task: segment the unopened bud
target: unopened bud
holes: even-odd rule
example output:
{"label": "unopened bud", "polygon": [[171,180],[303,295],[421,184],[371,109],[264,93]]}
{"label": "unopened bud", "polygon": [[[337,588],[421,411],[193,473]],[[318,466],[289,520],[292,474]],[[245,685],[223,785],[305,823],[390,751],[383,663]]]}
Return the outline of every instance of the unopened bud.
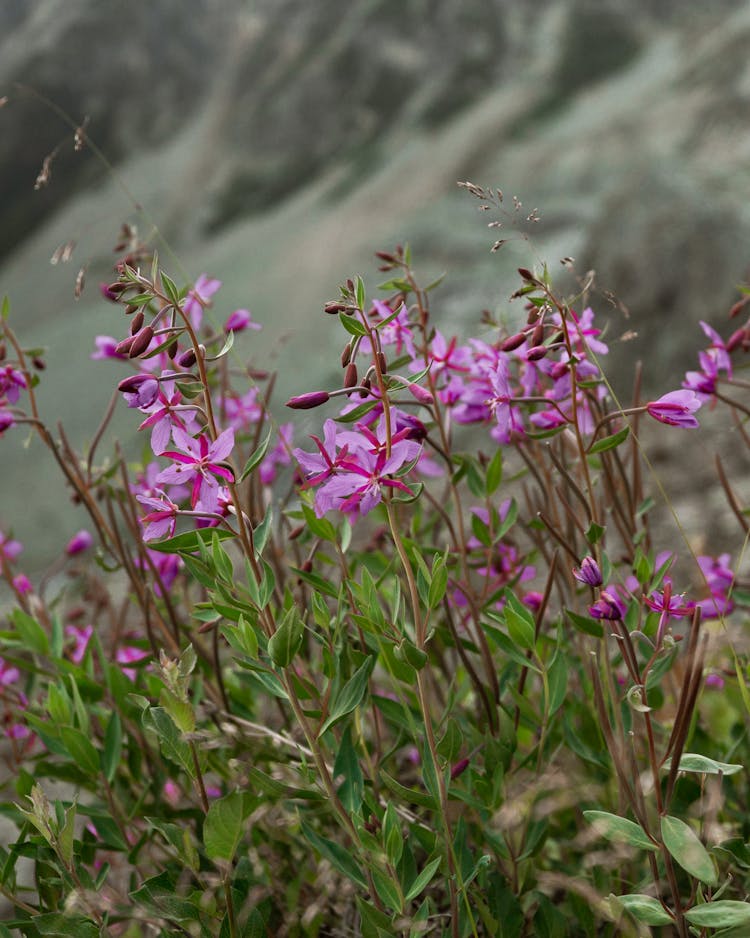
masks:
{"label": "unopened bud", "polygon": [[538,281],[530,270],[524,267],[519,267],[518,272],[522,278],[528,282],[534,283]]}
{"label": "unopened bud", "polygon": [[133,336],[141,329],[144,323],[145,316],[143,310],[141,309],[132,317],[130,331]]}
{"label": "unopened bud", "polygon": [[395,262],[393,255],[387,252],[380,251],[376,251],[375,256],[381,260],[391,263]]}
{"label": "unopened bud", "polygon": [[343,387],[347,388],[351,388],[355,387],[358,381],[358,373],[356,364],[354,362],[350,362],[347,366],[345,372],[343,384]]}
{"label": "unopened bud", "polygon": [[116,345],[114,351],[116,355],[126,355],[128,354],[133,343],[135,337],[129,336]]}
{"label": "unopened bud", "polygon": [[434,397],[431,392],[415,383],[410,383],[408,386],[408,390],[419,403],[429,406],[434,403]]}
{"label": "unopened bud", "polygon": [[387,373],[388,368],[386,358],[383,352],[378,352],[377,355],[378,359],[378,363],[381,374]]}
{"label": "unopened bud", "polygon": [[319,406],[327,402],[330,398],[329,392],[324,391],[315,391],[293,397],[286,402],[286,406],[295,409],[311,409]]}
{"label": "unopened bud", "polygon": [[0,343],[0,361],[2,361],[6,358],[7,352],[7,347],[4,341]]}
{"label": "unopened bud", "polygon": [[590,555],[583,558],[579,568],[573,569],[573,576],[581,582],[591,587],[601,586],[603,582],[601,571],[596,561]]}
{"label": "unopened bud", "polygon": [[324,312],[332,315],[336,315],[340,312],[344,312],[347,308],[345,304],[338,302],[333,301],[331,302],[327,302],[324,307]]}
{"label": "unopened bud", "polygon": [[351,354],[352,350],[350,344],[347,344],[343,350],[341,354],[341,365],[344,369],[349,363],[351,359]]}
{"label": "unopened bud", "polygon": [[177,340],[175,338],[166,348],[166,352],[170,360],[174,361],[178,351],[179,347]]}
{"label": "unopened bud", "polygon": [[543,345],[537,345],[528,350],[525,357],[530,361],[536,361],[545,357],[548,352],[548,348]]}
{"label": "unopened bud", "polygon": [[735,303],[731,308],[729,312],[729,317],[732,318],[739,314],[742,310],[747,304],[750,300],[750,295],[743,298]]}
{"label": "unopened bud", "polygon": [[450,772],[450,776],[451,780],[454,780],[460,776],[468,767],[470,763],[470,758],[463,758],[453,765]]}
{"label": "unopened bud", "polygon": [[126,315],[131,315],[138,311],[141,308],[137,305],[133,304],[129,304],[125,307],[124,311]]}
{"label": "unopened bud", "polygon": [[744,327],[735,331],[726,342],[726,350],[731,353],[733,351],[744,344],[747,337],[747,331]]}
{"label": "unopened bud", "polygon": [[42,371],[46,369],[46,364],[42,358],[36,356],[32,358],[32,364],[34,368],[38,371]]}
{"label": "unopened bud", "polygon": [[500,345],[500,350],[502,351],[509,352],[514,350],[521,346],[526,340],[526,334],[523,332],[519,332],[506,338]]}
{"label": "unopened bud", "polygon": [[150,380],[150,376],[139,374],[135,374],[121,380],[118,384],[118,390],[122,392],[132,392],[137,391],[140,386],[146,381]]}
{"label": "unopened bud", "polygon": [[154,332],[152,327],[148,325],[133,337],[133,341],[128,353],[130,358],[137,358],[147,350],[154,336]]}
{"label": "unopened bud", "polygon": [[190,348],[180,354],[176,361],[179,366],[185,368],[191,368],[196,362],[196,355],[193,348]]}
{"label": "unopened bud", "polygon": [[291,531],[288,536],[289,540],[295,540],[306,530],[306,525],[300,524]]}
{"label": "unopened bud", "polygon": [[543,323],[539,320],[531,333],[530,346],[537,346],[543,344],[544,334],[544,328]]}
{"label": "unopened bud", "polygon": [[550,376],[553,380],[557,380],[565,375],[569,370],[569,363],[565,362],[558,362],[550,369]]}

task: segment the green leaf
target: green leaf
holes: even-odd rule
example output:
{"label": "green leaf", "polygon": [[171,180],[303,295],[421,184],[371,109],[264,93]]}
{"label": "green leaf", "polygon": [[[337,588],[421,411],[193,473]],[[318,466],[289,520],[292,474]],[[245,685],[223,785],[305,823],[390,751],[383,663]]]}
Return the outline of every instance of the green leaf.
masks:
{"label": "green leaf", "polygon": [[64,811],[64,821],[60,828],[57,838],[57,848],[60,856],[67,867],[70,867],[73,859],[74,847],[74,829],[76,814],[76,803],[74,802]]}
{"label": "green leaf", "polygon": [[694,831],[684,822],[677,818],[665,815],[661,820],[661,831],[664,844],[669,852],[681,867],[693,876],[709,885],[716,885],[718,880],[712,859]]}
{"label": "green leaf", "polygon": [[159,707],[149,707],[142,713],[142,720],[144,727],[155,732],[159,740],[161,751],[166,758],[185,769],[191,778],[195,778],[195,769],[189,745],[181,737],[179,730],[165,709]]}
{"label": "green leaf", "polygon": [[[702,774],[722,774],[726,776],[735,774],[743,770],[744,766],[740,764],[730,764],[716,761],[700,754],[689,753],[685,753],[680,757],[679,771],[688,772],[694,772]],[[664,768],[668,771],[671,767],[671,759],[667,759],[664,764]]]}
{"label": "green leaf", "polygon": [[50,938],[99,938],[100,931],[97,925],[89,919],[79,915],[67,915],[60,913],[47,913],[33,916],[33,924],[37,934]]}
{"label": "green leaf", "polygon": [[533,650],[535,641],[535,628],[532,620],[531,623],[526,616],[520,614],[514,609],[509,606],[505,610],[504,616],[510,637],[516,646],[519,646],[528,650]]}
{"label": "green leaf", "polygon": [[203,838],[207,856],[211,859],[231,862],[244,833],[244,821],[247,816],[245,795],[240,792],[234,792],[213,802],[210,806],[203,825]]}
{"label": "green leaf", "polygon": [[615,448],[627,439],[630,432],[630,428],[627,424],[623,429],[612,435],[603,438],[595,442],[588,450],[589,455],[598,453]]}
{"label": "green leaf", "polygon": [[110,784],[113,780],[121,758],[122,746],[122,726],[119,714],[114,710],[107,725],[104,740],[104,748],[101,754],[101,764],[105,777]]}
{"label": "green leaf", "polygon": [[342,776],[343,780],[337,793],[347,811],[350,815],[360,812],[364,794],[364,784],[363,775],[351,737],[351,728],[347,726],[341,740],[336,756],[334,767],[334,780]]}
{"label": "green leaf", "polygon": [[281,623],[268,641],[268,652],[273,662],[279,667],[287,667],[294,658],[302,643],[304,628],[303,622],[296,607],[292,606],[285,615]]}
{"label": "green leaf", "polygon": [[438,856],[426,864],[422,871],[417,877],[411,885],[405,895],[405,901],[408,902],[418,897],[431,881],[440,865],[441,857]]}
{"label": "green leaf", "polygon": [[436,556],[432,566],[431,577],[431,581],[428,593],[428,608],[433,609],[439,605],[445,595],[448,579],[448,574],[445,557]]}
{"label": "green leaf", "polygon": [[502,481],[503,469],[503,452],[501,447],[498,447],[493,457],[490,461],[487,467],[485,484],[487,497],[489,497],[494,494]]}
{"label": "green leaf", "polygon": [[383,845],[389,861],[393,867],[396,867],[401,857],[403,851],[404,843],[400,820],[392,802],[389,802],[383,817],[382,828]]}
{"label": "green leaf", "polygon": [[67,726],[59,727],[60,738],[67,751],[75,763],[88,774],[92,776],[97,775],[100,769],[100,759],[99,754],[87,735],[75,728]]}
{"label": "green leaf", "polygon": [[343,718],[358,707],[366,692],[369,678],[375,664],[375,656],[369,656],[360,666],[336,696],[330,708],[329,715],[320,730],[319,735],[323,734]]}
{"label": "green leaf", "polygon": [[386,875],[379,869],[375,866],[371,871],[378,895],[386,906],[398,912],[402,911],[402,898],[396,885],[390,877]]}
{"label": "green leaf", "polygon": [[236,536],[231,532],[224,529],[209,527],[183,533],[169,539],[157,542],[149,542],[149,549],[165,553],[174,553],[178,554],[185,553],[190,554],[196,552],[199,548],[199,543],[208,544],[213,540],[213,535],[216,534],[220,541]]}
{"label": "green leaf", "polygon": [[604,527],[595,522],[591,522],[586,532],[586,539],[590,545],[595,545],[602,537],[605,531]]}
{"label": "green leaf", "polygon": [[352,335],[359,337],[367,335],[367,331],[362,323],[358,319],[353,316],[342,313],[339,313],[339,319],[344,329]]}
{"label": "green leaf", "polygon": [[565,613],[568,618],[575,628],[585,634],[599,638],[603,637],[604,631],[601,622],[590,617],[578,614],[568,609],[564,609]]}
{"label": "green leaf", "polygon": [[554,715],[563,703],[565,699],[567,689],[569,661],[563,655],[558,653],[548,670],[549,697],[548,708],[548,716]]}
{"label": "green leaf", "polygon": [[337,843],[321,836],[311,828],[307,822],[302,819],[301,824],[302,832],[307,841],[341,873],[363,889],[367,889],[367,884],[359,867],[348,850]]}
{"label": "green leaf", "polygon": [[245,480],[262,461],[267,453],[274,428],[270,427],[265,437],[248,459],[237,481],[239,483]]}
{"label": "green leaf", "polygon": [[23,644],[28,650],[41,655],[46,655],[49,651],[49,642],[47,634],[35,619],[17,607],[11,614],[11,618],[17,632]]}
{"label": "green leaf", "polygon": [[176,884],[167,872],[163,872],[143,882],[139,889],[129,894],[136,908],[140,906],[162,918],[179,922],[192,922],[200,920],[200,909],[195,903],[176,895]]}
{"label": "green leaf", "polygon": [[0,308],[0,316],[3,320],[7,320],[9,316],[10,312],[10,302],[7,295],[3,297],[2,304]]}
{"label": "green leaf", "polygon": [[700,927],[723,928],[729,927],[733,928],[750,925],[750,904],[745,902],[730,900],[718,900],[693,907],[685,913],[685,917],[689,923]]}
{"label": "green leaf", "polygon": [[674,920],[657,899],[646,895],[637,894],[614,897],[610,895],[610,898],[621,904],[623,908],[639,921],[647,925],[668,925],[673,924]]}
{"label": "green leaf", "polygon": [[629,844],[636,847],[653,851],[658,849],[657,845],[651,840],[637,823],[610,813],[594,810],[583,811],[584,817],[595,829],[600,835],[611,841]]}
{"label": "green leaf", "polygon": [[364,311],[366,299],[366,292],[363,280],[361,276],[357,276],[355,293],[357,304],[360,310]]}

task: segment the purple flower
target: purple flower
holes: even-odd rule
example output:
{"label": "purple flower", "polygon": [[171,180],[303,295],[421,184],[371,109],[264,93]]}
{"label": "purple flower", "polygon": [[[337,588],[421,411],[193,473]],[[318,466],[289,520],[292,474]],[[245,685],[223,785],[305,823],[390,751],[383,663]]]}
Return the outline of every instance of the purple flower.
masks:
{"label": "purple flower", "polygon": [[137,374],[124,379],[119,383],[118,388],[122,393],[129,408],[147,408],[154,404],[159,394],[159,383],[157,379],[147,375]]}
{"label": "purple flower", "polygon": [[96,350],[89,357],[94,360],[119,359],[126,359],[127,355],[117,352],[116,349],[119,343],[114,337],[106,335],[100,335],[95,337]]}
{"label": "purple flower", "polygon": [[196,281],[193,289],[189,291],[183,305],[183,310],[195,330],[199,330],[202,320],[204,308],[210,305],[210,298],[220,289],[222,282],[218,280],[209,278],[206,274],[201,274]]}
{"label": "purple flower", "polygon": [[21,372],[9,365],[0,369],[0,397],[5,396],[8,403],[13,404],[19,400],[20,389],[26,389],[27,385],[25,376]]}
{"label": "purple flower", "polygon": [[10,411],[0,408],[0,435],[1,435],[15,424],[15,417]]}
{"label": "purple flower", "polygon": [[646,405],[646,409],[653,418],[663,423],[684,428],[697,428],[699,424],[698,420],[692,415],[701,407],[701,401],[693,390],[684,389],[667,393],[654,402],[650,402]]}
{"label": "purple flower", "polygon": [[69,556],[73,556],[88,550],[93,544],[93,537],[87,530],[80,530],[69,541],[65,549],[65,553]]}
{"label": "purple flower", "polygon": [[580,567],[573,569],[573,576],[578,580],[586,585],[593,587],[601,586],[603,582],[601,571],[594,558],[590,556],[586,556],[582,561]]}
{"label": "purple flower", "polygon": [[262,328],[260,324],[253,322],[251,313],[246,309],[238,309],[229,315],[224,325],[224,331],[227,332],[231,331],[236,332],[242,331],[248,328],[255,330],[259,330]]}
{"label": "purple flower", "polygon": [[319,406],[327,402],[330,398],[329,392],[324,391],[309,392],[293,397],[287,401],[285,406],[295,409],[311,409]]}
{"label": "purple flower", "polygon": [[132,646],[126,646],[117,650],[116,655],[116,662],[121,665],[122,672],[133,682],[136,680],[137,674],[135,669],[123,666],[138,662],[150,656],[148,652]]}
{"label": "purple flower", "polygon": [[25,574],[20,573],[12,578],[12,584],[17,593],[22,596],[32,592],[33,588],[31,582]]}
{"label": "purple flower", "polygon": [[138,429],[152,427],[151,446],[153,453],[160,456],[169,444],[173,426],[186,430],[185,422],[180,416],[177,410],[182,401],[182,395],[174,390],[173,382],[165,382],[158,387],[156,399],[151,403],[141,408],[151,410],[150,414],[140,425]]}
{"label": "purple flower", "polygon": [[598,599],[589,608],[589,613],[593,618],[615,621],[623,618],[627,609],[612,588],[607,590],[602,590]]}
{"label": "purple flower", "polygon": [[329,418],[324,423],[324,441],[315,436],[311,437],[318,449],[319,453],[309,453],[297,448],[293,450],[293,454],[307,476],[304,488],[308,488],[320,484],[331,476],[339,468],[341,460],[346,456],[348,449],[347,445],[342,445],[341,451],[337,454],[339,443],[337,436],[337,428],[335,422]]}
{"label": "purple flower", "polygon": [[0,660],[0,686],[7,686],[17,681],[20,676],[20,671],[16,667],[8,665],[1,657]]}
{"label": "purple flower", "polygon": [[19,541],[7,539],[5,535],[0,530],[0,569],[3,569],[3,562],[14,562],[23,550],[23,546]]}
{"label": "purple flower", "polygon": [[93,632],[93,625],[81,626],[69,625],[65,627],[65,633],[74,639],[74,646],[70,654],[71,659],[75,664],[80,665],[84,658]]}
{"label": "purple flower", "polygon": [[173,464],[162,471],[156,478],[156,483],[181,484],[192,480],[191,506],[195,508],[199,500],[203,511],[216,512],[219,506],[219,484],[214,476],[219,476],[229,483],[233,482],[232,471],[219,464],[229,457],[234,446],[234,429],[231,427],[225,430],[212,442],[203,434],[196,438],[190,437],[181,427],[173,426],[173,440],[182,452],[168,451],[162,454],[174,460]]}
{"label": "purple flower", "polygon": [[349,455],[341,463],[342,472],[333,476],[321,486],[316,495],[316,514],[320,517],[331,509],[338,509],[346,512],[358,510],[361,516],[368,513],[382,500],[382,487],[388,487],[398,489],[412,495],[412,491],[401,481],[390,476],[411,461],[411,444],[407,441],[402,441],[392,446],[390,458],[382,451],[376,454],[360,449]]}
{"label": "purple flower", "polygon": [[137,500],[152,510],[141,519],[141,523],[146,525],[143,532],[144,541],[173,536],[175,527],[176,516],[179,508],[162,490],[156,490],[160,497],[156,498],[141,494],[136,495]]}

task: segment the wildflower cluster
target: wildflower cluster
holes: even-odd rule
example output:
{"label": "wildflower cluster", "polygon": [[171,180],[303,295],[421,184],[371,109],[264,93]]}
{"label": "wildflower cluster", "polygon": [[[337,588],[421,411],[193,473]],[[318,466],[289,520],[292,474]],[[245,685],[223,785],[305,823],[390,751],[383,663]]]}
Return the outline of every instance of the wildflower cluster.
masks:
{"label": "wildflower cluster", "polygon": [[[704,323],[711,344],[680,388],[624,406],[613,398],[602,367],[610,348],[589,296],[561,299],[546,270],[521,269],[503,323],[486,316],[482,336],[464,340],[437,327],[406,247],[377,253],[386,281],[371,299],[361,278],[347,280],[325,310],[345,337],[333,388],[297,389],[287,408],[322,414],[308,442],[295,446],[292,423],[276,424],[268,404],[274,377],[236,359],[235,334],[259,328],[246,308],[230,311],[216,329],[209,314],[222,284],[205,274],[180,290],[132,229],[124,229],[124,257],[101,292],[129,320],[128,337],[97,336],[94,357],[129,373],[116,376],[122,405],[136,414],[146,457],[134,466],[119,451],[97,460],[106,420],[84,454],[48,429],[37,408],[35,351],[22,349],[5,317],[0,401],[0,429],[27,422],[51,451],[88,523],[64,546],[60,563],[33,584],[17,567],[22,545],[0,533],[0,570],[15,605],[0,633],[0,717],[16,789],[1,809],[20,827],[18,843],[2,854],[0,890],[13,904],[14,924],[24,935],[271,934],[320,934],[349,929],[368,936],[565,934],[568,922],[588,936],[627,933],[626,919],[669,927],[684,938],[697,928],[750,927],[742,760],[747,760],[747,655],[731,644],[750,608],[741,548],[690,557],[654,525],[638,431],[642,421],[696,431],[701,405],[729,404],[744,434],[739,355],[749,344],[747,326],[726,342]],[[37,889],[27,892],[13,878],[21,854],[36,864]],[[728,505],[746,536],[746,508],[724,473]],[[464,185],[488,209],[502,204],[502,194]],[[75,787],[52,804],[44,791],[50,779]]]}

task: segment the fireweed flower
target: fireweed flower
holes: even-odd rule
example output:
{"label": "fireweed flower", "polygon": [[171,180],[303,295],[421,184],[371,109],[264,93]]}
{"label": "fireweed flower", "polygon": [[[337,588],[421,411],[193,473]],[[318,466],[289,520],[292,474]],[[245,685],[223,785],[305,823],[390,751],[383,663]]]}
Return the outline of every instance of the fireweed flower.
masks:
{"label": "fireweed flower", "polygon": [[127,359],[127,355],[116,350],[120,341],[109,335],[100,335],[95,337],[95,342],[96,350],[89,355],[92,360],[97,360],[118,359],[123,360]]}
{"label": "fireweed flower", "polygon": [[146,507],[152,509],[146,515],[141,518],[141,524],[145,526],[143,532],[143,540],[146,541],[173,536],[179,506],[172,501],[163,491],[157,490],[159,497],[153,497],[141,494],[136,495],[137,500]]}
{"label": "fireweed flower", "polygon": [[89,549],[94,543],[92,535],[87,530],[79,530],[70,540],[66,546],[65,553],[69,556],[74,556]]}
{"label": "fireweed flower", "polygon": [[597,587],[602,585],[603,581],[601,571],[594,558],[590,556],[586,556],[582,561],[580,567],[573,569],[573,576],[582,583],[590,587]]}
{"label": "fireweed flower", "polygon": [[11,412],[0,407],[0,435],[1,435],[15,424],[15,417]]}
{"label": "fireweed flower", "polygon": [[183,304],[183,311],[196,331],[201,326],[204,308],[210,305],[210,299],[221,287],[222,281],[210,278],[205,274],[201,274],[196,281],[194,287],[188,293]]}
{"label": "fireweed flower", "polygon": [[80,665],[85,657],[89,642],[93,633],[93,625],[90,624],[85,626],[81,626],[69,625],[65,627],[65,634],[69,636],[73,639],[73,647],[70,652],[70,657],[74,664]]}
{"label": "fireweed flower", "polygon": [[623,618],[626,611],[625,605],[617,595],[613,588],[609,588],[601,591],[599,598],[588,609],[590,615],[594,618],[615,621]]}
{"label": "fireweed flower", "polygon": [[243,331],[247,329],[259,330],[263,327],[258,323],[252,322],[252,316],[249,310],[245,309],[237,309],[229,315],[224,325],[224,331],[228,332],[232,331],[235,332]]}
{"label": "fireweed flower", "polygon": [[206,435],[202,434],[196,438],[190,437],[181,427],[173,426],[173,438],[180,451],[168,451],[161,454],[175,461],[155,478],[158,483],[178,484],[192,482],[191,505],[194,509],[200,500],[202,509],[212,513],[218,509],[219,499],[219,483],[216,476],[233,483],[233,475],[231,470],[219,464],[229,457],[234,446],[234,429],[231,427],[223,431],[211,444]]}
{"label": "fireweed flower", "polygon": [[307,477],[304,487],[309,488],[325,481],[340,467],[340,462],[347,454],[348,446],[339,446],[337,435],[337,428],[335,422],[329,418],[324,422],[324,438],[322,442],[317,436],[311,436],[318,449],[319,453],[309,453],[298,448],[293,449],[293,455],[303,470]]}
{"label": "fireweed flower", "polygon": [[701,407],[701,401],[693,390],[683,389],[665,394],[656,401],[646,404],[646,410],[653,418],[663,423],[684,428],[697,428],[699,424],[698,419],[692,415]]}
{"label": "fireweed flower", "polygon": [[10,563],[14,562],[23,550],[23,546],[19,541],[8,539],[0,530],[0,570],[2,570],[4,563]]}
{"label": "fireweed flower", "polygon": [[137,663],[150,656],[149,652],[143,650],[132,646],[125,646],[118,649],[115,657],[117,662],[121,667],[122,673],[134,683],[137,676],[137,671],[133,668],[127,667],[127,665]]}
{"label": "fireweed flower", "polygon": [[27,385],[25,375],[10,365],[0,368],[0,397],[5,397],[8,403],[13,404],[17,403],[21,389],[26,389]]}
{"label": "fireweed flower", "polygon": [[[174,382],[160,382],[156,399],[152,402],[140,408],[145,411],[150,411],[149,415],[140,425],[138,429],[152,427],[151,442],[151,448],[155,455],[161,455],[169,444],[172,434],[172,427],[176,426],[187,432],[186,421],[193,424],[196,419],[191,405],[182,405],[182,396],[179,392],[174,390]],[[177,409],[182,407],[182,413]]]}
{"label": "fireweed flower", "polygon": [[238,431],[249,429],[255,425],[262,418],[263,410],[257,400],[258,388],[253,386],[243,395],[225,396],[222,401],[223,410],[227,423],[232,426]]}
{"label": "fireweed flower", "polygon": [[148,408],[158,399],[159,391],[159,383],[157,379],[145,374],[136,374],[122,380],[118,385],[118,389],[123,393],[128,408]]}

